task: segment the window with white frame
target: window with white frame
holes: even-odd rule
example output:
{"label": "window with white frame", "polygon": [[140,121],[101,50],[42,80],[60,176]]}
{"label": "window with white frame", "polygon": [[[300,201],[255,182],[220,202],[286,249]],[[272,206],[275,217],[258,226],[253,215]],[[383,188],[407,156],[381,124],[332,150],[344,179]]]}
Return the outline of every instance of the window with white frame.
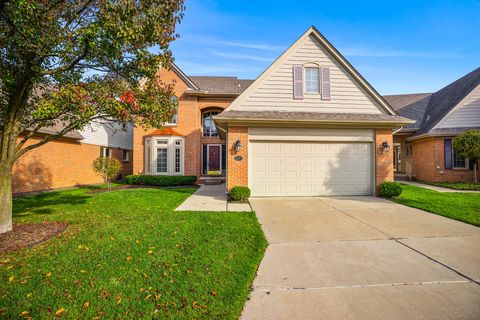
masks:
{"label": "window with white frame", "polygon": [[168,141],[166,140],[157,140],[156,153],[156,172],[161,174],[164,173],[168,173]]}
{"label": "window with white frame", "polygon": [[459,154],[452,148],[452,154],[453,164],[453,168],[460,169],[468,169],[468,164],[469,166],[468,160]]}
{"label": "window with white frame", "polygon": [[128,162],[129,160],[129,151],[127,150],[123,150],[122,155],[123,162]]}
{"label": "window with white frame", "polygon": [[110,148],[105,147],[101,147],[100,150],[100,157],[107,158],[111,158],[112,153]]}
{"label": "window with white frame", "polygon": [[177,101],[177,109],[175,113],[172,117],[166,124],[167,125],[177,125],[178,121],[178,98],[174,96],[170,99],[173,101]]}
{"label": "window with white frame", "polygon": [[320,89],[319,82],[319,68],[317,67],[305,67],[305,92],[308,93],[319,93]]}
{"label": "window with white frame", "polygon": [[183,174],[184,166],[184,142],[183,138],[171,136],[161,137],[156,137],[150,138],[145,141],[145,174],[164,175],[179,175]]}
{"label": "window with white frame", "polygon": [[213,116],[217,115],[221,112],[219,111],[208,111],[204,112],[202,117],[203,127],[203,136],[206,137],[216,137],[218,136],[218,132],[214,123]]}

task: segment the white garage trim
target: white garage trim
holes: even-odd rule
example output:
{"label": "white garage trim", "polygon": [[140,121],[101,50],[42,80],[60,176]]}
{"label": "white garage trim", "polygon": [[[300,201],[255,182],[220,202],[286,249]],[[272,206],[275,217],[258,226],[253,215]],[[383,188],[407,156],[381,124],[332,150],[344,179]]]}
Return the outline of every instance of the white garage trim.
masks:
{"label": "white garage trim", "polygon": [[[321,196],[344,195],[374,195],[374,160],[375,162],[374,144],[369,141],[340,141],[334,139],[344,139],[349,136],[345,133],[328,140],[305,140],[305,136],[299,137],[302,139],[292,140],[286,137],[291,137],[296,135],[286,135],[282,139],[264,140],[268,135],[264,135],[261,139],[258,131],[253,130],[254,138],[249,141],[249,169],[248,176],[249,186],[252,191],[252,196]],[[365,130],[358,136],[366,138],[368,131],[373,135],[373,130]],[[284,128],[277,128],[277,132],[282,133]],[[280,133],[272,136],[279,137]],[[318,136],[310,134],[309,137]]]}
{"label": "white garage trim", "polygon": [[284,141],[319,141],[342,142],[342,141],[349,142],[374,142],[374,133],[372,129],[338,129],[316,128],[287,128],[253,127],[249,127],[249,140],[253,141],[256,140],[273,141],[277,140]]}

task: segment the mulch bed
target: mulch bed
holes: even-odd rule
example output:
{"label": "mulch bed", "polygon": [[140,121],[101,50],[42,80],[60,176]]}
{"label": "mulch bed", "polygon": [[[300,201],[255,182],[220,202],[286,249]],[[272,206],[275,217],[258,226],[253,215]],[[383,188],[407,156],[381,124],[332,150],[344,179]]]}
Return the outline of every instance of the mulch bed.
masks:
{"label": "mulch bed", "polygon": [[113,187],[110,189],[105,189],[107,188],[99,189],[93,189],[88,191],[87,193],[90,194],[94,194],[108,192],[120,190],[130,189],[147,188],[169,189],[178,188],[191,188],[191,187],[195,188],[199,188],[199,186],[197,185],[185,185],[175,186],[165,187],[150,185],[122,185],[120,186]]}
{"label": "mulch bed", "polygon": [[67,228],[68,224],[60,222],[45,222],[41,223],[13,224],[13,230],[2,234],[0,234],[0,253],[4,253],[11,252],[43,242],[61,233]]}

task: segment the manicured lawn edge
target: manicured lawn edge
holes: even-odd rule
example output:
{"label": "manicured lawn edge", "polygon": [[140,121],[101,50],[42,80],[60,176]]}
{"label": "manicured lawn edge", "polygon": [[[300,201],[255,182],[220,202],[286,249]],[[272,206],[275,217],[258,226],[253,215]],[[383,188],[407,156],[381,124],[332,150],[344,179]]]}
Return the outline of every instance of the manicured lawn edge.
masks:
{"label": "manicured lawn edge", "polygon": [[456,190],[467,190],[480,191],[480,183],[476,183],[470,182],[472,183],[460,182],[432,182],[428,181],[418,180],[419,183],[435,186],[443,187]]}
{"label": "manicured lawn edge", "polygon": [[426,211],[477,226],[480,226],[480,193],[443,192],[439,192],[423,188],[405,184],[401,184],[403,192],[399,197],[392,199],[394,202]]}

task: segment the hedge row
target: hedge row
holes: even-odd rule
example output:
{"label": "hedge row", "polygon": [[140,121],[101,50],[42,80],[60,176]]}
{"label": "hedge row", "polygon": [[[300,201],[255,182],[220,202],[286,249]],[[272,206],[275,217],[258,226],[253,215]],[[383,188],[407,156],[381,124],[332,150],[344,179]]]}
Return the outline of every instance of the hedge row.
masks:
{"label": "hedge row", "polygon": [[197,178],[196,176],[164,176],[142,175],[128,175],[124,178],[127,184],[136,185],[145,185],[160,186],[164,187],[171,186],[192,185],[196,182]]}

